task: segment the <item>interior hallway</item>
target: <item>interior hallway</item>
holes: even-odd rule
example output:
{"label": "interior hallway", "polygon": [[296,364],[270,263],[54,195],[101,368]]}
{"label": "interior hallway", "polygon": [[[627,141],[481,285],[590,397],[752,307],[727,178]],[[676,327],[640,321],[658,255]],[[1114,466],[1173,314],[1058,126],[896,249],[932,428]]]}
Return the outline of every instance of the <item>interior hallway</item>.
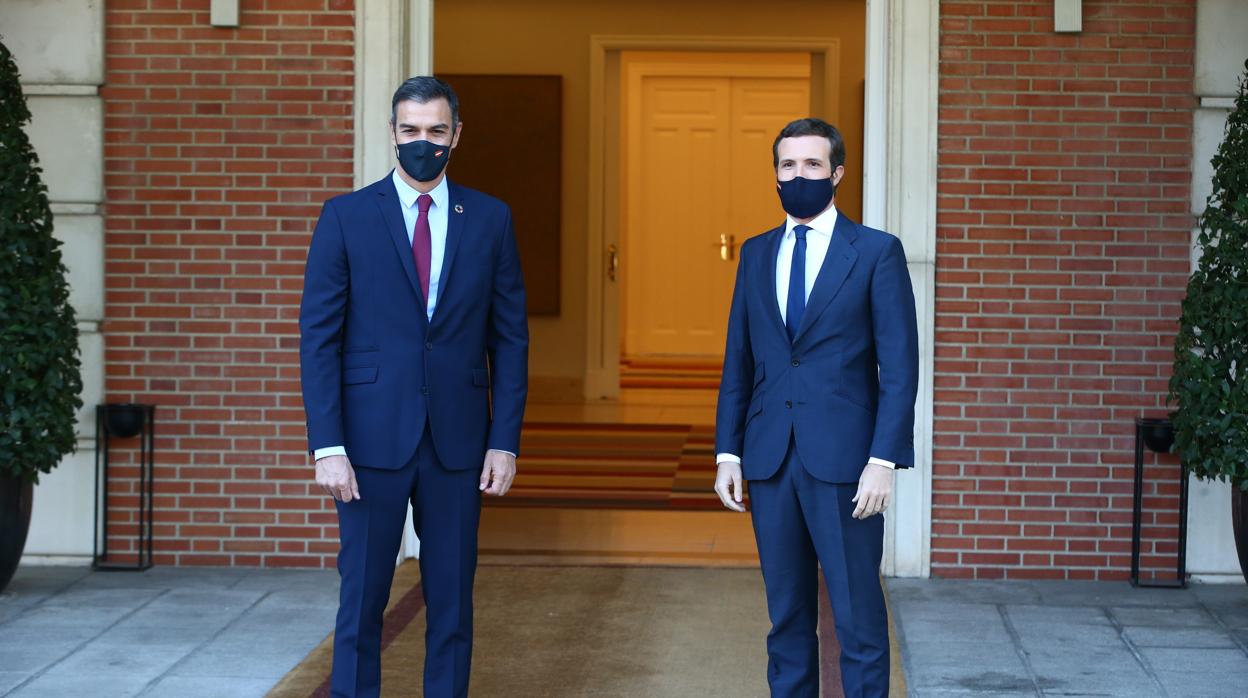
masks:
{"label": "interior hallway", "polygon": [[724,510],[713,490],[715,471],[713,426],[717,391],[708,389],[624,389],[619,400],[590,401],[551,393],[533,395],[528,406],[516,482],[507,498],[487,501],[482,520],[481,551],[486,562],[532,563],[557,562],[575,558],[580,564],[609,563],[756,567],[757,557],[749,517]]}

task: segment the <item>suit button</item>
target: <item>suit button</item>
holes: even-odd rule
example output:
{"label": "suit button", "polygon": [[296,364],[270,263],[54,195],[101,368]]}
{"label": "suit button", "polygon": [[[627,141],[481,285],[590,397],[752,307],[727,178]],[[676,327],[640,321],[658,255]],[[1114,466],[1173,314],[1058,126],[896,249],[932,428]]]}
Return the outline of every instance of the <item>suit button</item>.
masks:
{"label": "suit button", "polygon": [[797,360],[795,358],[792,362],[792,366],[794,367],[798,367],[800,364],[801,363]]}
{"label": "suit button", "polygon": [[792,409],[792,402],[790,401],[786,401],[785,404],[786,408]]}
{"label": "suit button", "polygon": [[426,350],[432,350],[434,345],[430,342],[426,342],[425,346]]}
{"label": "suit button", "polygon": [[427,396],[429,394],[429,390],[428,386],[423,386],[422,385],[421,390],[422,395],[426,395]]}

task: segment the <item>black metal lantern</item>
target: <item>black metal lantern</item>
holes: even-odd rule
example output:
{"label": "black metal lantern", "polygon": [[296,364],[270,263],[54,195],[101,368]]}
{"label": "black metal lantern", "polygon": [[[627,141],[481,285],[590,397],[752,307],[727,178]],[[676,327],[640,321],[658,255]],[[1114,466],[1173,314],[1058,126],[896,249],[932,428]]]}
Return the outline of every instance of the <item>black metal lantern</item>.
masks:
{"label": "black metal lantern", "polygon": [[1186,543],[1189,485],[1186,467],[1180,462],[1180,492],[1179,525],[1176,577],[1172,580],[1160,579],[1142,583],[1139,578],[1143,499],[1144,447],[1156,453],[1169,453],[1174,442],[1174,430],[1171,421],[1165,418],[1136,418],[1135,423],[1135,448],[1132,535],[1132,549],[1130,583],[1137,587],[1186,588]]}
{"label": "black metal lantern", "polygon": [[147,406],[135,403],[118,403],[104,405],[106,416],[106,426],[110,436],[121,438],[130,438],[138,435],[143,428],[146,414],[145,410]]}
{"label": "black metal lantern", "polygon": [[[96,414],[95,532],[92,564],[95,569],[141,571],[153,566],[153,554],[154,440],[154,405],[131,403],[97,405]],[[127,439],[139,436],[139,490],[138,494],[139,516],[134,551],[136,558],[134,563],[109,560],[109,505],[108,489],[110,462],[110,444],[112,439]]]}
{"label": "black metal lantern", "polygon": [[1137,422],[1140,434],[1146,447],[1153,452],[1162,453],[1169,453],[1174,441],[1174,431],[1173,426],[1169,419],[1139,418]]}

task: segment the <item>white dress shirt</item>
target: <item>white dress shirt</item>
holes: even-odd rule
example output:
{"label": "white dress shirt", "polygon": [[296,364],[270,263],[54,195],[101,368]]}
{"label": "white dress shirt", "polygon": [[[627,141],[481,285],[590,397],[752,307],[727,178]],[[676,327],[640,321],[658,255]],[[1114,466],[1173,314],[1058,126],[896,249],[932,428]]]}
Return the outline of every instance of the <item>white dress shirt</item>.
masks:
{"label": "white dress shirt", "polygon": [[[431,249],[429,291],[427,302],[427,317],[432,321],[436,306],[441,275],[441,270],[447,240],[448,222],[449,190],[446,177],[443,177],[436,187],[428,193],[434,201],[428,212],[428,220],[431,236]],[[419,214],[417,200],[421,193],[406,183],[395,169],[391,174],[401,205],[409,246],[412,246],[415,224]]]}
{"label": "white dress shirt", "polygon": [[[427,301],[427,318],[431,322],[434,315],[439,294],[442,268],[448,233],[448,225],[449,191],[447,178],[443,177],[436,187],[428,193],[433,198],[433,202],[428,212],[428,220],[431,236],[431,249],[429,291]],[[419,215],[417,200],[421,193],[405,182],[399,174],[397,168],[392,171],[392,179],[400,202],[409,246],[412,244],[415,224]],[[325,457],[335,455],[346,455],[345,446],[333,446],[314,450],[314,459],[319,460]],[[514,456],[510,452],[499,451]]]}
{"label": "white dress shirt", "polygon": [[[809,298],[825,259],[830,245],[838,214],[836,207],[831,207],[809,222],[806,234],[807,244],[804,279],[805,283],[805,298]],[[776,296],[782,321],[787,323],[787,308],[792,260],[796,242],[796,236],[793,230],[797,224],[791,216],[786,218],[785,231],[780,243],[776,261]],[[741,463],[739,455],[728,453],[717,454],[717,463],[728,462]],[[895,468],[895,463],[872,457],[867,461],[890,468]]]}
{"label": "white dress shirt", "polygon": [[[833,206],[806,225],[809,229],[806,234],[807,244],[805,271],[805,298],[809,298],[828,251],[837,217],[837,211]],[[796,245],[796,236],[792,229],[797,225],[791,217],[787,217],[784,234],[781,240],[776,262],[776,293],[782,321],[787,323],[787,306],[793,253]]]}

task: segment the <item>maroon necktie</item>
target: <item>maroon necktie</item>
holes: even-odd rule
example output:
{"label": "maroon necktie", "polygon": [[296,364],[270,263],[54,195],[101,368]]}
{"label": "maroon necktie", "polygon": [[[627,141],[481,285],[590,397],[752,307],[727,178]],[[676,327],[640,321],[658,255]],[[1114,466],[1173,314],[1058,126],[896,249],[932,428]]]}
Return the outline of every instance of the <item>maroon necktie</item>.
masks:
{"label": "maroon necktie", "polygon": [[432,196],[423,193],[417,200],[417,204],[419,211],[417,219],[414,225],[412,241],[412,252],[421,286],[422,293],[426,303],[428,303],[432,244],[431,239],[431,232],[428,217],[428,211],[433,202]]}

